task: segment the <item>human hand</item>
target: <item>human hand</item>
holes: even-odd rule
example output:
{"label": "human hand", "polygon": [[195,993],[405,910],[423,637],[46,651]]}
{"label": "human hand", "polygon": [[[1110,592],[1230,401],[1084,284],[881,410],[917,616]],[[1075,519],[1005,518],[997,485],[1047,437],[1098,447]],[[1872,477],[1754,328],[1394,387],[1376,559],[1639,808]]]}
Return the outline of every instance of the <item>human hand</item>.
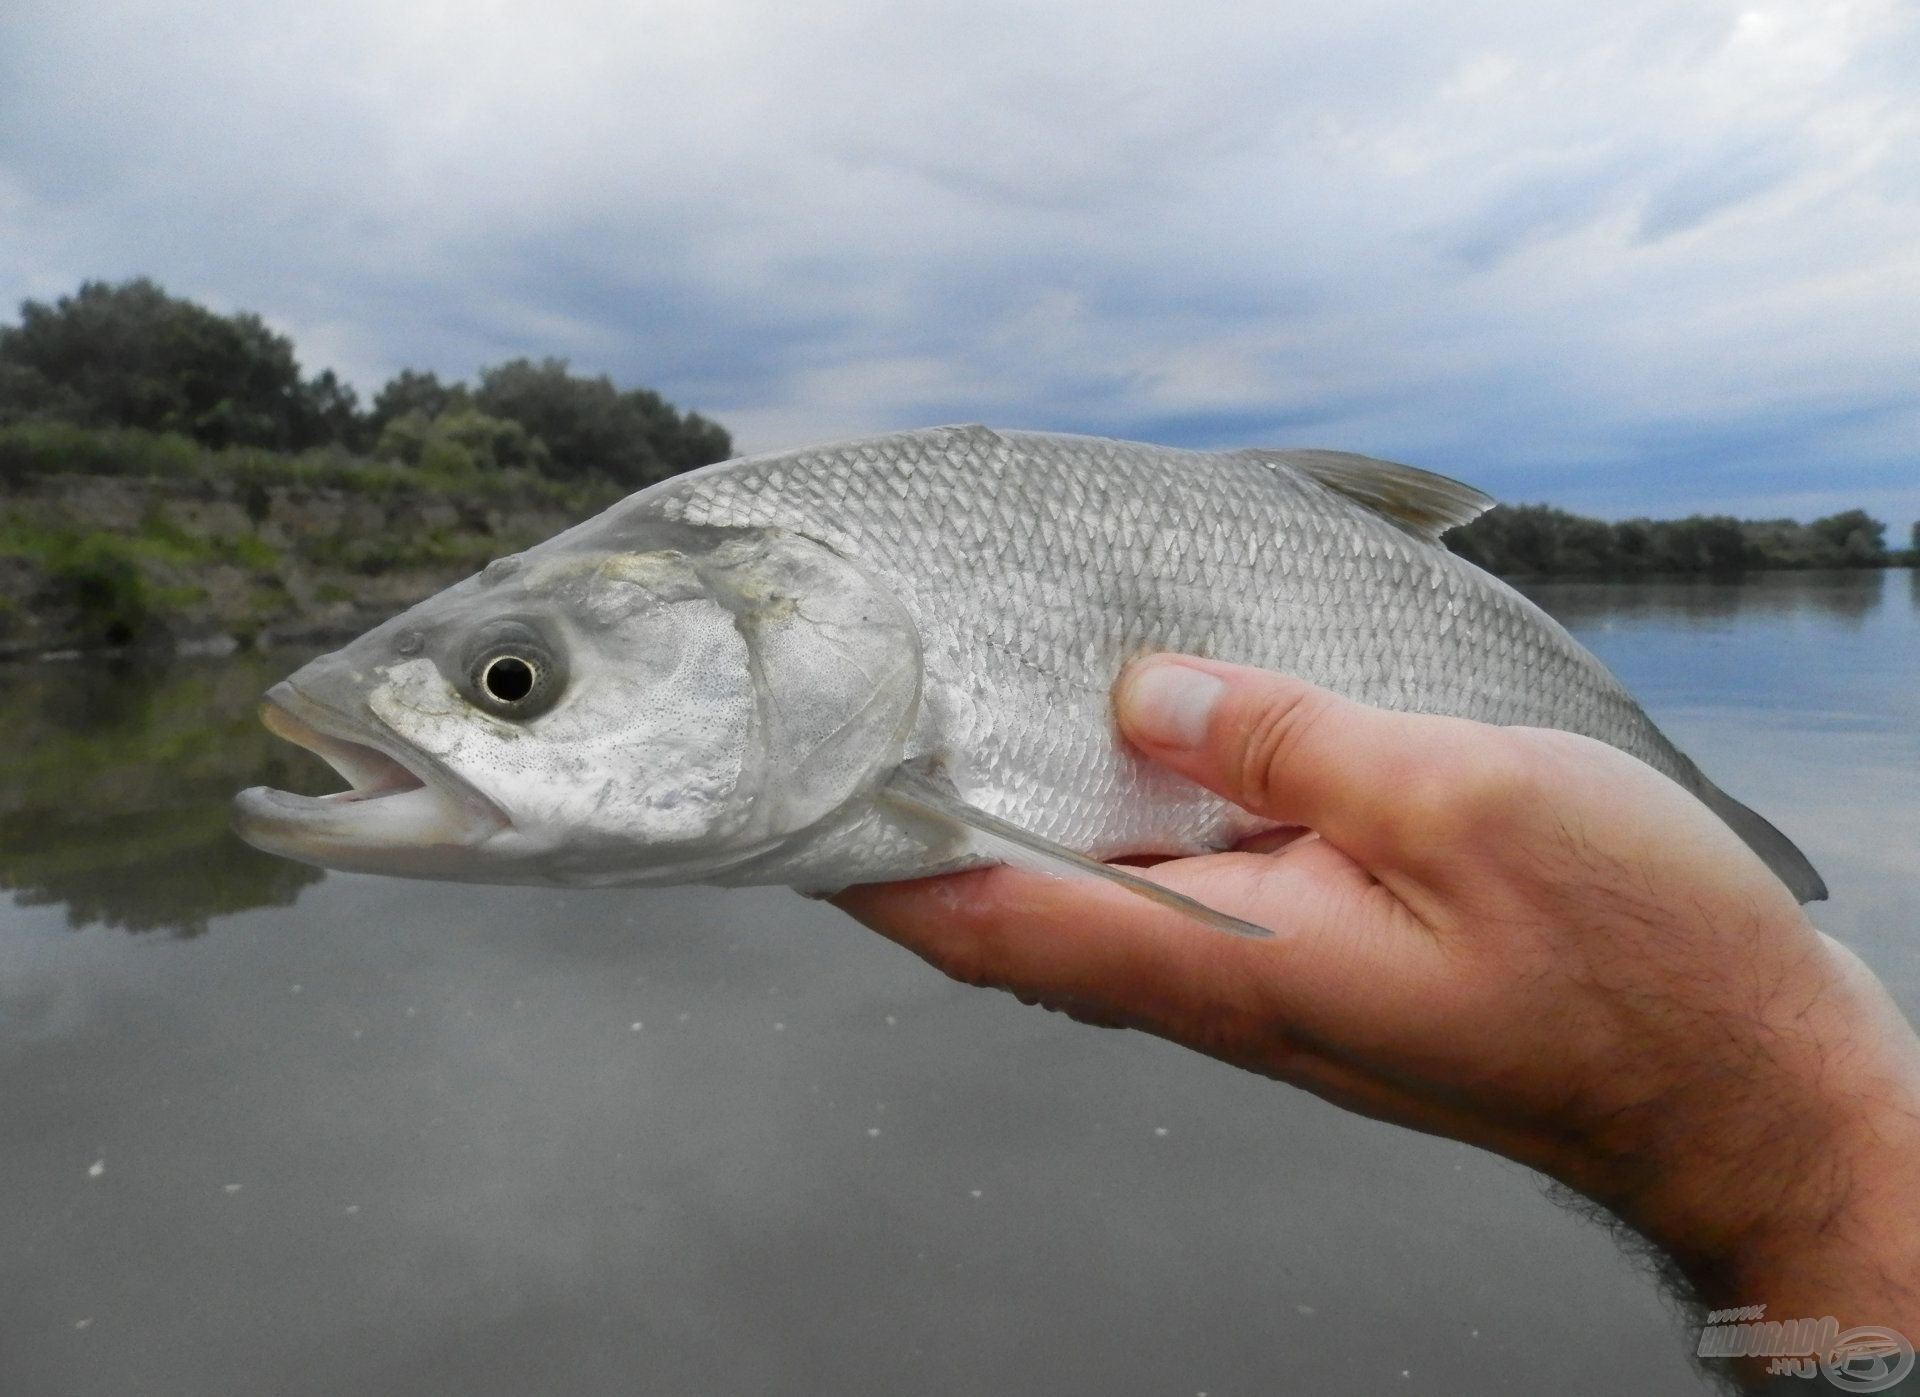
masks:
{"label": "human hand", "polygon": [[1670,1253],[1710,1303],[1767,1302],[1771,1313],[1920,1328],[1920,1043],[1870,972],[1812,926],[1775,875],[1699,801],[1641,762],[1583,736],[1373,710],[1285,676],[1207,661],[1159,656],[1132,667],[1115,691],[1121,730],[1144,753],[1255,813],[1313,832],[1266,837],[1261,848],[1172,860],[1144,873],[1216,909],[1272,929],[1272,941],[1231,939],[1110,886],[997,867],[916,882],[848,888],[836,902],[960,981],[1008,990],[1093,1023],[1140,1028],[1376,1117],[1481,1145],[1541,1170],[1605,1205]]}

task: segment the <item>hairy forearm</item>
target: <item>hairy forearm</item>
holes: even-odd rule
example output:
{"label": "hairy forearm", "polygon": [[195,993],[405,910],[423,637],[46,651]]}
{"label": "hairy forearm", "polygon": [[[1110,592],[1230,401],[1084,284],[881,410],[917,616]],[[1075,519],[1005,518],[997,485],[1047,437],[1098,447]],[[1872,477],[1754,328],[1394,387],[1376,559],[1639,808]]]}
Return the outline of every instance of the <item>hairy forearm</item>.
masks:
{"label": "hairy forearm", "polygon": [[[1920,1341],[1920,1042],[1881,989],[1850,955],[1833,947],[1838,974],[1834,989],[1797,1025],[1804,1033],[1780,1049],[1706,1130],[1695,1132],[1693,1154],[1616,1209],[1670,1258],[1701,1308],[1709,1312],[1763,1308],[1762,1319],[1784,1321],[1833,1319],[1836,1331],[1879,1325]],[[1744,1383],[1760,1385],[1768,1375],[1768,1357],[1736,1361],[1733,1372]]]}
{"label": "hairy forearm", "polygon": [[1672,1255],[1702,1301],[1713,1309],[1765,1304],[1768,1318],[1834,1317],[1842,1330],[1859,1325],[1886,1325],[1920,1339],[1920,1129],[1913,1117],[1920,1104],[1910,1096],[1905,1101],[1879,1100],[1852,1139],[1839,1144],[1793,1190],[1766,1189],[1772,1207],[1755,1213],[1745,1229],[1704,1239],[1691,1225],[1651,1234]]}

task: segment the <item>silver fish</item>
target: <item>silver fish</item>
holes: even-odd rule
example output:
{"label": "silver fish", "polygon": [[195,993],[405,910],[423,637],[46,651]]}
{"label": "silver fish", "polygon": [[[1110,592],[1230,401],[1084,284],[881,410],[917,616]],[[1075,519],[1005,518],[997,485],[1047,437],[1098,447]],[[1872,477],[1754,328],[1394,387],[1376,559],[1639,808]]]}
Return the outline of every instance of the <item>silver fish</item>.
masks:
{"label": "silver fish", "polygon": [[[1101,861],[1125,854],[1184,854],[1227,847],[1267,824],[1130,752],[1114,736],[1109,690],[1126,661],[1162,649],[1281,669],[1372,705],[1585,733],[1634,755],[1706,802],[1804,902],[1826,895],[1819,875],[1782,833],[1716,788],[1660,731],[1603,665],[1525,597],[1441,547],[1440,534],[1491,507],[1486,495],[1445,477],[1360,456],[1316,450],[1203,451],[969,426],[914,431],[724,462],[656,485],[525,553],[501,560],[276,685],[262,713],[268,727],[330,761],[352,789],[317,800],[256,787],[237,797],[237,828],[259,848],[330,867],[482,882],[585,885],[786,883],[808,891],[925,875],[1000,858],[1109,877],[1164,900],[1184,901]],[[1186,910],[1230,931],[1257,930],[1194,904]]]}

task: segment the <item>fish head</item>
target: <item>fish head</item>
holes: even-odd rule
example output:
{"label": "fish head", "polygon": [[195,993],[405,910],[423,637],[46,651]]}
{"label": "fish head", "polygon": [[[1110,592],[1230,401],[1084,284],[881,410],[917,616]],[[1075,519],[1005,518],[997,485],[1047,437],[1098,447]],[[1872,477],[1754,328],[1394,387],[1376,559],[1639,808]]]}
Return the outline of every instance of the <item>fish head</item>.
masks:
{"label": "fish head", "polygon": [[919,633],[897,600],[862,569],[822,543],[781,530],[656,525],[618,533],[574,531],[525,554],[505,559],[298,671],[267,694],[265,725],[328,760],[352,789],[316,799],[255,787],[236,798],[236,829],[256,847],[326,867],[468,881],[590,886],[700,881],[776,850],[868,795],[897,764],[920,703]]}

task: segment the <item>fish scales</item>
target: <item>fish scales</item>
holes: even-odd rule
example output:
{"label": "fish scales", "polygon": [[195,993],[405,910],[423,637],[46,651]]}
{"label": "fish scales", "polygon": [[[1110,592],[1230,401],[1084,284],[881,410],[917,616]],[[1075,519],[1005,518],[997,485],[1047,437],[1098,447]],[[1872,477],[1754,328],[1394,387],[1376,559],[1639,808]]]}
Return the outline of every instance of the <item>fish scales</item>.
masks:
{"label": "fish scales", "polygon": [[[1317,484],[1244,458],[1045,434],[942,429],[887,438],[879,451],[818,450],[757,465],[752,460],[670,481],[632,503],[681,522],[726,527],[778,527],[811,534],[890,581],[927,639],[928,689],[961,693],[976,724],[950,732],[952,778],[967,800],[1049,839],[1104,857],[1156,845],[1213,848],[1237,821],[1219,802],[1132,755],[1113,740],[1109,690],[1122,665],[1151,649],[1187,652],[1287,671],[1353,698],[1391,708],[1586,732],[1689,784],[1691,765],[1657,731],[1618,682],[1559,627],[1506,585]],[[1203,577],[1183,571],[1195,520],[1218,521],[1226,549]],[[980,520],[979,531],[953,529],[955,517]]]}

